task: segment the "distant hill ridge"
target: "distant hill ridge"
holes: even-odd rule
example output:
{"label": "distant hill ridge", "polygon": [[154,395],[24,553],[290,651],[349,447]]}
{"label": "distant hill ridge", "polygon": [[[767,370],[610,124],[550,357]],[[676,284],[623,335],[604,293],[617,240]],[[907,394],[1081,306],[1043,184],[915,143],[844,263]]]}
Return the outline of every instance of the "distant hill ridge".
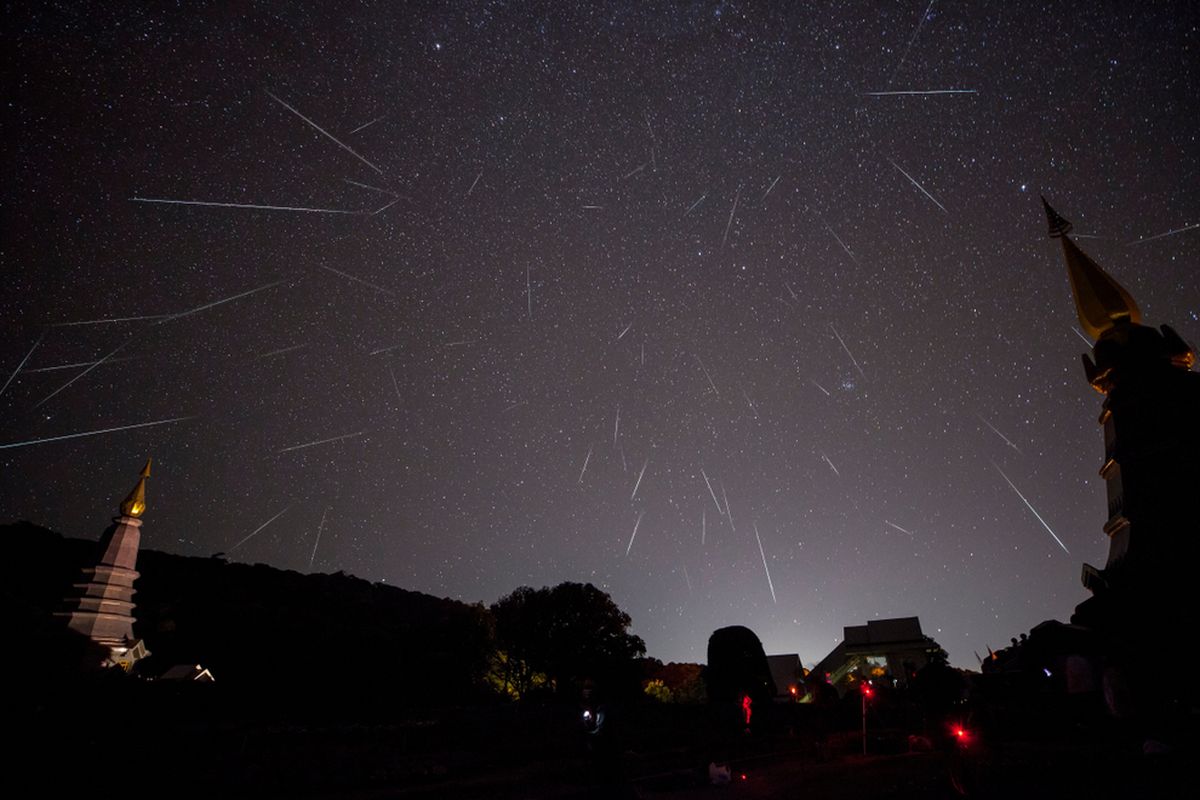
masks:
{"label": "distant hill ridge", "polygon": [[[247,687],[268,695],[304,691],[311,697],[314,681],[325,698],[364,699],[391,705],[437,704],[475,692],[486,669],[490,637],[487,611],[482,607],[362,580],[342,573],[306,575],[261,564],[230,563],[218,558],[188,557],[143,548],[138,557],[136,630],[153,654],[138,665],[148,675],[160,674],[175,663],[201,664],[211,670],[219,683]],[[18,640],[35,649],[59,635],[62,625],[51,616],[83,568],[97,556],[96,542],[68,538],[28,521],[0,526],[10,571],[0,586],[0,597],[15,618]]]}

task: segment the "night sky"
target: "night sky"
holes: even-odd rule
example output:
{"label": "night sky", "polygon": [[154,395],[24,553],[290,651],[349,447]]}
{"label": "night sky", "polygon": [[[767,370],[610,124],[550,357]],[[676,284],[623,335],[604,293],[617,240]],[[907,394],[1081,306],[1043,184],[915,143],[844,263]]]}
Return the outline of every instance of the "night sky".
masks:
{"label": "night sky", "polygon": [[[1047,238],[1039,192],[1075,225],[1079,244],[1135,295],[1147,324],[1169,323],[1190,341],[1200,339],[1199,7],[1192,3],[902,2],[543,3],[191,4],[171,11],[138,3],[17,4],[5,7],[0,382],[0,515],[95,539],[153,455],[143,547],[366,578],[437,595],[489,603],[518,586],[587,580],[610,592],[658,659],[701,660],[714,627],[748,624],[771,652],[798,652],[809,666],[836,645],[844,625],[913,614],[962,667],[1046,618],[1066,619],[1081,599],[1080,563],[1104,564],[1101,399],[1084,381],[1078,327],[1059,244]],[[14,448],[13,443],[181,418],[172,422]],[[287,207],[311,211],[140,202],[134,198]]]}

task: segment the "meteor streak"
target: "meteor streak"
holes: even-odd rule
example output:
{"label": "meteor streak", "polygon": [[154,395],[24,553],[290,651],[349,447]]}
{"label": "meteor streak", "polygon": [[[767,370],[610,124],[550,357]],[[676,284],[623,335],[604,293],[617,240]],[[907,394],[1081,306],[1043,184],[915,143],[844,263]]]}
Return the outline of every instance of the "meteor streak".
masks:
{"label": "meteor streak", "polygon": [[725,246],[732,223],[740,197],[740,187],[735,195],[735,197],[727,222],[721,245],[722,251]]}
{"label": "meteor streak", "polygon": [[816,209],[812,209],[825,228],[838,243],[846,253],[850,259],[857,264],[858,262],[857,258],[841,238],[833,229],[824,218]]}
{"label": "meteor streak", "polygon": [[917,26],[909,40],[900,60],[888,80],[889,85],[903,65],[931,10],[935,0],[930,0],[929,4],[922,15]]}
{"label": "meteor streak", "polygon": [[709,372],[703,363],[698,354],[694,354],[710,385],[715,394],[719,397],[719,392]]}
{"label": "meteor streak", "polygon": [[1001,475],[1011,488],[1024,503],[1063,550],[1069,555],[1069,551],[1063,543],[1041,516],[999,466],[995,462],[991,462],[993,466]]}
{"label": "meteor streak", "polygon": [[227,551],[227,554],[231,554],[237,549],[285,513],[292,506],[288,506],[273,516],[249,534],[240,540]]}
{"label": "meteor streak", "polygon": [[618,341],[624,337],[633,326],[633,322],[630,322],[622,331],[617,338]]}
{"label": "meteor streak", "polygon": [[146,316],[138,316],[111,318],[70,322],[54,323],[47,327],[54,327],[87,326],[93,325],[121,323],[135,321],[166,319],[171,315],[148,315]]}
{"label": "meteor streak", "polygon": [[757,526],[755,521],[753,526],[761,557],[768,584],[773,601],[777,604],[777,600],[766,559],[765,554]]}
{"label": "meteor streak", "polygon": [[[398,400],[403,404],[403,398],[399,389],[395,374],[390,364],[388,366],[389,374]],[[515,405],[521,405],[519,403]]]}
{"label": "meteor streak", "polygon": [[191,416],[185,416],[135,424],[63,435],[0,445],[0,450],[9,449],[70,439],[86,437],[108,433],[124,431],[172,423],[195,418]]}
{"label": "meteor streak", "polygon": [[306,347],[308,344],[298,344],[281,348],[261,354],[258,358],[268,358],[288,353]]}
{"label": "meteor streak", "polygon": [[1129,242],[1127,246],[1132,246],[1175,235],[1198,228],[1200,228],[1200,223],[1175,229],[1159,234]]}
{"label": "meteor streak", "polygon": [[948,213],[947,209],[935,198],[918,182],[906,171],[895,162],[891,158],[888,159],[892,166],[904,175],[908,180],[945,213]]}
{"label": "meteor streak", "polygon": [[286,108],[316,130],[339,146],[358,160],[379,174],[383,176],[383,171],[357,153],[347,145],[342,142],[290,105],[269,91],[267,91],[268,96]]}
{"label": "meteor streak", "polygon": [[399,199],[400,195],[385,189],[348,179],[343,179],[345,183],[358,187],[379,193],[387,195],[391,197]]}
{"label": "meteor streak", "polygon": [[644,513],[642,510],[639,514],[634,526],[632,534],[627,547],[626,555],[628,558],[633,544]]}
{"label": "meteor streak", "polygon": [[701,470],[703,477],[712,497],[714,504],[721,515],[725,513],[722,509],[720,504],[715,496],[715,492],[703,468]]}
{"label": "meteor streak", "polygon": [[136,196],[129,198],[130,201],[143,203],[236,208],[330,214],[363,216],[366,212],[335,209],[258,204],[169,199],[157,198],[145,198]]}
{"label": "meteor streak", "polygon": [[976,414],[977,418],[998,436],[1008,445],[1019,453],[1021,452],[1018,447],[994,426],[980,415]]}
{"label": "meteor streak", "polygon": [[731,509],[723,482],[721,483],[722,489],[722,496],[725,506],[725,513],[729,520],[731,529],[732,531],[736,532],[736,528],[732,516]]}
{"label": "meteor streak", "polygon": [[328,505],[324,511],[317,531],[316,536],[309,560],[308,567],[311,571],[315,559],[315,555],[318,547],[329,509]]}
{"label": "meteor streak", "polygon": [[297,450],[361,436],[363,432],[359,432],[342,435],[288,447],[276,452],[280,454]]}
{"label": "meteor streak", "polygon": [[821,457],[830,467],[835,473],[840,478],[840,473],[836,467],[828,457],[823,453],[821,453]]}
{"label": "meteor streak", "polygon": [[706,192],[690,206],[683,216],[685,217],[705,200],[707,196],[707,192]]}
{"label": "meteor streak", "polygon": [[368,127],[385,118],[388,114],[384,114],[361,125],[351,131],[350,130],[350,135],[356,133]]}
{"label": "meteor streak", "polygon": [[763,195],[760,199],[760,202],[764,201],[771,192],[782,176],[777,176],[772,182]]}
{"label": "meteor streak", "polygon": [[0,394],[1,396],[24,366],[43,339],[46,333],[44,329],[25,356],[21,361],[2,387],[0,387]]}
{"label": "meteor streak", "polygon": [[856,368],[865,380],[866,376],[861,367],[832,323],[830,323],[830,328],[834,333],[844,350],[850,358]]}
{"label": "meteor streak", "polygon": [[[93,366],[97,364],[96,360],[88,362],[78,362],[53,366],[25,369],[24,372],[29,373],[37,373],[57,371]],[[118,363],[133,360],[133,357],[125,357],[121,358],[110,358],[104,363]]]}
{"label": "meteor streak", "polygon": [[631,496],[631,500],[635,498],[639,487],[645,472],[648,465],[648,459],[646,459],[640,472]]}
{"label": "meteor streak", "polygon": [[166,316],[158,324],[160,324],[189,316],[229,302],[237,300],[265,290],[273,288],[285,282],[281,280],[225,298],[205,304],[189,310],[175,314]]}
{"label": "meteor streak", "polygon": [[585,457],[585,460],[579,476],[578,482],[581,484],[585,473],[593,451],[594,445],[591,445]]}
{"label": "meteor streak", "polygon": [[103,357],[89,366],[74,377],[37,403],[34,408],[39,407],[102,364],[134,340],[130,338]]}
{"label": "meteor streak", "polygon": [[911,536],[915,535],[910,531],[906,530],[906,529],[887,520],[883,520],[885,524],[895,529]]}
{"label": "meteor streak", "polygon": [[942,89],[940,90],[910,90],[880,91],[864,92],[863,95],[868,96],[888,96],[911,95],[937,95],[960,94],[974,94],[979,92],[975,89]]}
{"label": "meteor streak", "polygon": [[644,170],[646,166],[645,162],[628,173],[622,176],[622,180],[627,179],[640,172]]}

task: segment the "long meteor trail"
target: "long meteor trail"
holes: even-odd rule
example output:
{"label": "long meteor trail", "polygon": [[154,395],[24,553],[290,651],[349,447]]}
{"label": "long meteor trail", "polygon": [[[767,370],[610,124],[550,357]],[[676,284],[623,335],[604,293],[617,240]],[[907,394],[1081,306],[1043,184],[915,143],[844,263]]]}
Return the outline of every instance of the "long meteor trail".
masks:
{"label": "long meteor trail", "polygon": [[[81,368],[96,365],[97,361],[88,361],[86,362],[77,362],[52,366],[25,369],[24,372],[28,374],[35,373],[39,373]],[[133,359],[133,357],[125,357],[108,359],[105,363],[116,363],[128,361]]]}
{"label": "long meteor trail", "polygon": [[44,329],[25,356],[0,389],[1,396],[7,388],[20,372],[38,346],[41,342],[45,335]]}
{"label": "long meteor trail", "polygon": [[333,437],[288,447],[277,451],[280,454],[297,450],[329,443],[340,441],[361,436],[363,431]]}
{"label": "long meteor trail", "polygon": [[710,494],[717,509],[719,514],[724,515],[725,513],[722,509],[721,505],[718,501],[710,481],[703,468],[701,470],[702,476],[710,492]]}
{"label": "long meteor trail", "polygon": [[722,490],[722,496],[725,506],[725,514],[729,519],[731,530],[736,533],[736,528],[732,516],[730,505],[727,496],[724,484],[721,482]]}
{"label": "long meteor trail", "polygon": [[594,445],[590,446],[585,458],[578,480],[579,483],[582,483],[591,456],[593,451]]}
{"label": "long meteor trail", "polygon": [[48,327],[60,327],[87,326],[103,324],[125,323],[125,322],[164,319],[171,315],[144,315],[142,316],[136,316],[112,318],[55,323],[49,325]]}
{"label": "long meteor trail", "polygon": [[311,571],[315,558],[315,556],[326,521],[329,508],[328,505],[324,511],[317,531],[316,536],[309,560],[308,567]]}
{"label": "long meteor trail", "polygon": [[768,584],[773,601],[777,604],[776,594],[774,589],[763,547],[757,526],[755,521],[753,526],[761,557]]}
{"label": "long meteor trail", "polygon": [[631,500],[635,498],[639,487],[645,472],[648,465],[648,459],[646,459],[636,481],[631,497]]}
{"label": "long meteor trail", "polygon": [[834,333],[842,347],[847,354],[862,377],[866,380],[866,375],[857,361],[832,323],[830,323],[830,328]]}
{"label": "long meteor trail", "polygon": [[721,247],[723,251],[726,244],[728,234],[732,224],[740,197],[740,187],[735,196],[727,222],[722,240]]}
{"label": "long meteor trail", "polygon": [[858,262],[857,258],[846,244],[820,213],[815,208],[811,209],[829,233],[838,243],[846,253],[850,259],[857,264]]}
{"label": "long meteor trail", "polygon": [[269,91],[266,94],[283,106],[334,143],[380,175],[384,174],[379,168],[367,160],[341,141],[290,105]]}
{"label": "long meteor trail", "polygon": [[1063,549],[1065,553],[1070,554],[1068,549],[1036,510],[1002,470],[995,462],[991,462],[993,466],[1001,475],[1011,488],[1024,503],[1058,544]]}
{"label": "long meteor trail", "polygon": [[365,123],[350,131],[350,135],[356,133],[380,121],[385,118],[388,114],[384,114],[373,119]]}
{"label": "long meteor trail", "polygon": [[698,354],[694,354],[710,385],[715,394],[719,397],[719,392],[709,372],[703,363]]}
{"label": "long meteor trail", "polygon": [[934,4],[935,0],[931,0],[922,15],[916,28],[910,38],[900,60],[888,80],[889,85],[905,62],[920,32],[923,27]]}
{"label": "long meteor trail", "polygon": [[1171,236],[1194,229],[1200,228],[1200,223],[1186,226],[1181,228],[1173,229],[1163,233],[1140,239],[1127,243],[1128,246],[1136,245]]}
{"label": "long meteor trail", "polygon": [[190,200],[155,198],[147,198],[136,196],[129,198],[130,201],[143,203],[234,208],[327,214],[363,216],[366,212],[337,209],[272,205]]}
{"label": "long meteor trail", "polygon": [[863,96],[870,96],[935,95],[962,94],[975,94],[979,91],[975,89],[942,89],[940,90],[909,90],[879,91],[863,92]]}
{"label": "long meteor trail", "polygon": [[100,359],[92,363],[88,367],[37,403],[33,408],[38,408],[58,394],[66,389],[74,383],[88,374],[132,342],[133,338],[130,338]]}
{"label": "long meteor trail", "polygon": [[634,526],[632,534],[627,547],[626,556],[628,557],[637,534],[640,523],[644,514],[644,510],[639,514]]}
{"label": "long meteor trail", "polygon": [[280,280],[235,295],[210,302],[186,311],[164,317],[158,324],[171,321],[192,315],[227,303],[232,302],[275,287],[284,283],[286,281]]}
{"label": "long meteor trail", "polygon": [[1021,453],[1018,447],[994,426],[980,415],[976,414],[977,418],[982,422],[1007,444],[1019,453]]}
{"label": "long meteor trail", "polygon": [[902,168],[893,160],[889,158],[889,162],[915,186],[919,190],[944,212],[948,214],[947,209],[914,178],[906,171]]}
{"label": "long meteor trail", "polygon": [[227,554],[230,554],[252,538],[289,510],[292,506],[288,506],[273,516],[249,534],[240,540],[227,551]]}
{"label": "long meteor trail", "polygon": [[86,437],[108,433],[118,432],[166,424],[191,419],[193,416],[184,416],[148,422],[76,433],[11,443],[0,445],[0,450],[9,449],[70,439]]}
{"label": "long meteor trail", "polygon": [[778,183],[782,176],[780,175],[775,178],[761,197],[759,202],[764,201],[774,188],[777,183]]}

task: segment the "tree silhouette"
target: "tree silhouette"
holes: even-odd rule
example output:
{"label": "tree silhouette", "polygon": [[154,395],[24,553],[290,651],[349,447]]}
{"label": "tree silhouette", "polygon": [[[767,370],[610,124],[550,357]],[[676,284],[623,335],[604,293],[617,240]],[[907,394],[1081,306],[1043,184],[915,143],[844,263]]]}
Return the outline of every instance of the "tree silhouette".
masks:
{"label": "tree silhouette", "polygon": [[571,691],[589,678],[614,690],[631,678],[636,687],[637,675],[635,659],[644,654],[645,646],[641,638],[629,633],[631,618],[619,608],[608,594],[592,585],[566,582],[551,588],[520,587],[492,605],[497,647],[507,654],[512,685],[522,694],[530,689],[537,673],[546,675],[556,692]]}

